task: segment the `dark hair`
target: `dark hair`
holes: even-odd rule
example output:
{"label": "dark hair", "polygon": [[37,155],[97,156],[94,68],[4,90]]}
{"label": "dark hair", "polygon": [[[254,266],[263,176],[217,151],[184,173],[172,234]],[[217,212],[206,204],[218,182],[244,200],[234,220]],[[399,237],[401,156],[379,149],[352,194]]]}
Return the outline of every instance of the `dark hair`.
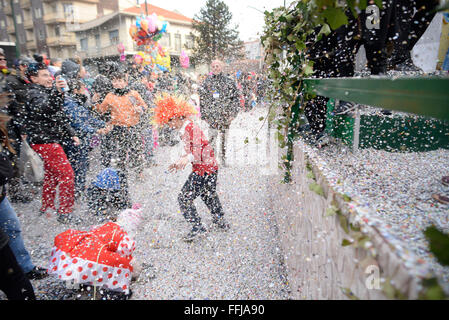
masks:
{"label": "dark hair", "polygon": [[47,68],[47,67],[44,63],[38,62],[37,63],[33,63],[29,64],[26,72],[26,76],[29,78],[32,76],[37,76],[39,70],[46,70]]}
{"label": "dark hair", "polygon": [[110,76],[111,79],[121,79],[126,80],[126,73],[122,72],[113,72]]}
{"label": "dark hair", "polygon": [[68,83],[71,91],[78,90],[85,86],[85,85],[81,80],[77,79],[70,79],[72,80],[68,80]]}
{"label": "dark hair", "polygon": [[4,145],[11,153],[16,154],[16,152],[12,146],[11,146],[7,128],[6,123],[12,118],[4,113],[0,113],[0,142],[4,144]]}

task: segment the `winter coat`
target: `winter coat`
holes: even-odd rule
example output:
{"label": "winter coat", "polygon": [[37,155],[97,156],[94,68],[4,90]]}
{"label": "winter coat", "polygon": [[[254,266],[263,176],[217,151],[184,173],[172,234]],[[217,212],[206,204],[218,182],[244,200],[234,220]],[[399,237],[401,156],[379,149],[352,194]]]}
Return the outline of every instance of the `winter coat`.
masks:
{"label": "winter coat", "polygon": [[179,132],[180,136],[184,146],[184,150],[189,157],[192,164],[192,171],[203,177],[205,173],[212,174],[218,170],[218,164],[215,158],[214,151],[201,129],[193,121],[187,120]]}
{"label": "winter coat", "polygon": [[70,120],[70,125],[75,129],[76,135],[84,140],[88,140],[99,129],[105,126],[104,122],[95,118],[88,109],[84,106],[84,102],[79,100],[75,96],[66,94],[64,101],[63,109],[67,116]]}
{"label": "winter coat", "polygon": [[13,93],[14,97],[8,105],[8,113],[12,118],[8,126],[14,131],[14,137],[18,138],[21,134],[24,121],[26,117],[26,110],[25,106],[27,99],[28,90],[30,83],[28,80],[16,74],[10,74],[6,79],[6,91]]}
{"label": "winter coat", "polygon": [[70,124],[70,120],[63,111],[64,94],[59,92],[56,88],[47,88],[37,84],[31,84],[29,88],[28,99],[26,105],[26,110],[27,114],[25,120],[24,131],[29,137],[30,144],[42,144],[57,143],[61,144],[65,140],[70,139],[77,134]]}
{"label": "winter coat", "polygon": [[223,74],[213,75],[207,77],[203,83],[202,87],[199,89],[201,113],[201,119],[205,120],[213,129],[223,129],[228,128],[231,122],[237,115],[239,111],[239,93],[235,82],[231,79]]}
{"label": "winter coat", "polygon": [[110,123],[113,125],[131,127],[138,124],[142,113],[149,108],[137,91],[130,90],[122,95],[113,93],[108,93],[102,103],[95,106],[95,109],[102,114],[107,112],[111,112],[111,119]]}

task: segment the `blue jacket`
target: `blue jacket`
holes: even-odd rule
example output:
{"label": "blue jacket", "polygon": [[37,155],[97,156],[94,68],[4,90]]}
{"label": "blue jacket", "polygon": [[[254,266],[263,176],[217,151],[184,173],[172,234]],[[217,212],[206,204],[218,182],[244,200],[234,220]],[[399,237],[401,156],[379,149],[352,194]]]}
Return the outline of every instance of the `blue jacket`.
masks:
{"label": "blue jacket", "polygon": [[70,95],[66,94],[65,96],[63,108],[64,111],[70,120],[70,125],[74,128],[76,132],[78,137],[83,138],[88,138],[95,134],[98,129],[105,127],[105,122],[95,118],[87,108],[79,101]]}

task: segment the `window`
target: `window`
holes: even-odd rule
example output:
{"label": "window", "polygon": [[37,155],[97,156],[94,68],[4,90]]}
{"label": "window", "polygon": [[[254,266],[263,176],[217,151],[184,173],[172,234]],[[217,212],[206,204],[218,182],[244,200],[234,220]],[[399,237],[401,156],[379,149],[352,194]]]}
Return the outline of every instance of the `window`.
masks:
{"label": "window", "polygon": [[55,36],[59,37],[61,33],[60,32],[60,26],[58,25],[56,25],[54,31],[55,29]]}
{"label": "window", "polygon": [[35,8],[34,12],[35,14],[35,18],[38,19],[42,17],[42,12],[41,8]]}
{"label": "window", "polygon": [[165,33],[162,37],[160,41],[161,45],[165,47],[171,47],[170,35],[169,33]]}
{"label": "window", "polygon": [[181,50],[181,34],[175,34],[174,45],[175,43],[175,50],[176,52],[180,52]]}
{"label": "window", "polygon": [[113,44],[118,44],[119,42],[119,35],[118,30],[112,30],[114,31],[110,31],[109,34],[110,43]]}
{"label": "window", "polygon": [[18,24],[22,24],[22,17],[19,13],[17,16],[16,14],[16,23]]}
{"label": "window", "polygon": [[4,20],[0,20],[0,26],[3,28],[5,28],[6,25]]}
{"label": "window", "polygon": [[88,38],[84,38],[80,40],[81,50],[82,51],[87,51],[88,49]]}
{"label": "window", "polygon": [[99,34],[95,34],[95,45],[97,49],[101,48],[101,43],[100,36]]}
{"label": "window", "polygon": [[73,5],[68,3],[64,3],[63,6],[63,8],[64,14],[66,18],[68,17],[72,17],[73,15],[74,10],[73,9]]}
{"label": "window", "polygon": [[43,40],[45,39],[45,34],[44,30],[40,29],[38,29],[38,39],[42,41]]}
{"label": "window", "polygon": [[193,36],[189,35],[187,36],[186,37],[186,43],[185,45],[187,49],[192,49],[194,45],[194,40]]}

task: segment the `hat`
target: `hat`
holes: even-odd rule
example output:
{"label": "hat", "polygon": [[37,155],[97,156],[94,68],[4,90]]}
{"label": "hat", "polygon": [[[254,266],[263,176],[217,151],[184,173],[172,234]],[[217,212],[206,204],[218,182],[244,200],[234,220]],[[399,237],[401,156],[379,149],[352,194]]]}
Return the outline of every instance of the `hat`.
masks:
{"label": "hat", "polygon": [[99,188],[104,189],[116,190],[120,190],[120,181],[119,176],[117,171],[111,168],[106,168],[101,172],[97,175],[96,179],[93,183],[93,185]]}
{"label": "hat", "polygon": [[117,218],[117,224],[124,228],[126,232],[130,234],[134,234],[135,232],[141,224],[143,220],[143,213],[141,208],[136,209],[127,209],[121,212]]}
{"label": "hat", "polygon": [[64,60],[61,67],[61,73],[64,77],[71,78],[76,78],[81,69],[80,65],[70,60]]}
{"label": "hat", "polygon": [[47,69],[47,66],[45,64],[37,62],[36,62],[28,65],[28,67],[26,71],[26,75],[29,79],[30,76],[36,76],[39,70],[43,70]]}
{"label": "hat", "polygon": [[163,93],[157,97],[154,102],[156,106],[154,110],[153,122],[158,126],[162,126],[173,118],[178,117],[186,117],[197,113],[196,109],[183,98],[179,96],[171,95],[167,93]]}

